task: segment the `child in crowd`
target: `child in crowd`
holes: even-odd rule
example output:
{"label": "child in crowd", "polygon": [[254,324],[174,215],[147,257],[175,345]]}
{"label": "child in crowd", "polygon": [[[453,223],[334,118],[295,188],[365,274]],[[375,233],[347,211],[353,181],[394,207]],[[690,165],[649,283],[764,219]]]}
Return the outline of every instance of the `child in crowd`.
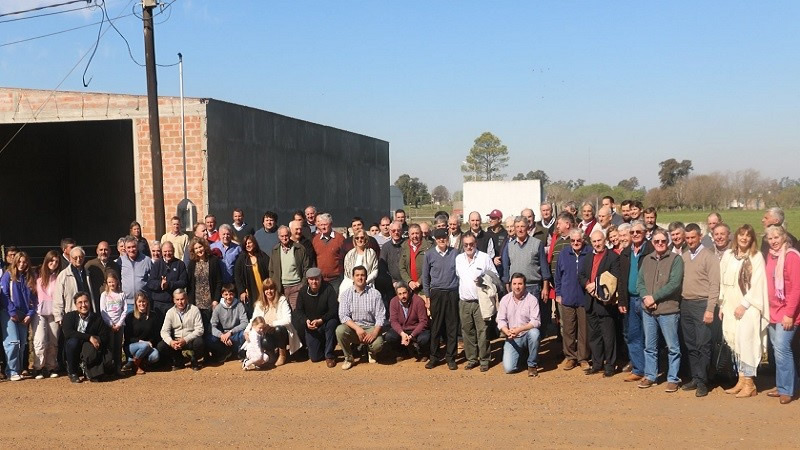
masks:
{"label": "child in crowd", "polygon": [[121,366],[122,342],[127,306],[121,290],[121,284],[115,272],[110,270],[106,273],[106,290],[100,294],[100,313],[103,320],[111,329],[112,335],[111,349],[116,370],[119,375]]}
{"label": "child in crowd", "polygon": [[242,366],[244,370],[255,370],[262,367],[269,362],[269,353],[263,349],[262,343],[267,327],[267,323],[263,317],[257,316],[252,319],[250,331],[248,333],[248,341],[243,344],[242,348],[246,350],[246,357],[243,362]]}

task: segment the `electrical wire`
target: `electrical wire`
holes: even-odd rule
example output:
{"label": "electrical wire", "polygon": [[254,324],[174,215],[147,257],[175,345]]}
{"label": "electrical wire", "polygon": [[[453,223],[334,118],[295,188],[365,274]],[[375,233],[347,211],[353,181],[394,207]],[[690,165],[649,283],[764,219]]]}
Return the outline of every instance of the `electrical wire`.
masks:
{"label": "electrical wire", "polygon": [[[101,35],[103,28],[104,21],[107,16],[104,6],[103,7],[103,16],[101,16],[100,28],[99,28],[95,44],[94,44],[92,52],[88,62],[87,63],[82,76],[82,79],[84,87],[88,87],[89,84],[93,78],[92,76],[87,83],[86,78],[86,74],[99,46]],[[100,4],[104,5],[104,2]],[[113,26],[113,22],[111,25]]]}
{"label": "electrical wire", "polygon": [[[87,50],[60,81],[54,89],[52,89],[46,98],[34,113],[33,118],[34,122],[38,116],[61,86],[72,73],[89,54],[89,50]],[[24,122],[16,132],[11,137],[1,149],[0,147],[0,156],[26,126],[30,122]],[[100,35],[101,38],[110,28],[106,28]],[[114,21],[126,16],[120,15],[113,19]],[[133,3],[136,0],[130,0],[129,4]],[[126,5],[123,11],[128,9],[128,5]]]}
{"label": "electrical wire", "polygon": [[[101,21],[92,23],[67,29],[23,39],[15,41],[8,42],[0,44],[0,48],[16,44],[53,36],[61,34],[72,31],[95,26],[100,24],[104,21]],[[134,14],[126,14],[113,19],[115,21],[132,15]]]}
{"label": "electrical wire", "polygon": [[56,7],[65,6],[77,3],[90,3],[92,0],[72,0],[56,4],[42,6],[25,10],[16,11],[7,13],[0,14],[0,17],[4,17],[14,15],[24,14],[29,12],[33,12]]}
{"label": "electrical wire", "polygon": [[0,21],[0,24],[37,18],[50,16],[82,10],[96,7],[96,5],[90,4],[89,5],[75,8],[58,11],[40,14],[9,19],[4,20]]}

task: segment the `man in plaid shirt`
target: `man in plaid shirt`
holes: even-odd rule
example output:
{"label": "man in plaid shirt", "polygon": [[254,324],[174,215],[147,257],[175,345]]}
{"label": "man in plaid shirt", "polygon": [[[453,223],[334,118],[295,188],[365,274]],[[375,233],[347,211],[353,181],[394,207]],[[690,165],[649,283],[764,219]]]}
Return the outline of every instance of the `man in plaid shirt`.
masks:
{"label": "man in plaid shirt", "polygon": [[376,362],[375,357],[382,349],[384,341],[381,333],[385,320],[385,308],[380,293],[374,288],[366,284],[367,272],[365,266],[358,266],[353,269],[353,286],[342,293],[339,306],[339,315],[341,323],[336,330],[336,336],[345,358],[342,369],[347,370],[351,368],[353,364],[352,344],[364,345],[368,346],[368,356],[370,364]]}

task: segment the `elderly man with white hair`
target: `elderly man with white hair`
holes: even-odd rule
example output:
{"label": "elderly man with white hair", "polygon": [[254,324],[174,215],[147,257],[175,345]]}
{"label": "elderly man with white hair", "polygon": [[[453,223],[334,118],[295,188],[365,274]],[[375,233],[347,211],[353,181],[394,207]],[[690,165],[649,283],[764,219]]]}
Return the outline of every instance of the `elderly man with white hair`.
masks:
{"label": "elderly man with white hair", "polygon": [[58,274],[53,292],[53,311],[54,319],[57,323],[61,323],[64,315],[76,309],[73,301],[76,294],[82,292],[91,293],[90,284],[87,272],[84,267],[85,253],[82,247],[75,246],[69,251],[70,264]]}
{"label": "elderly man with white hair", "polygon": [[234,269],[236,261],[241,251],[241,246],[233,241],[234,231],[232,226],[228,224],[222,224],[218,230],[219,240],[210,245],[212,251],[219,251],[222,265],[222,284],[234,283]]}
{"label": "elderly man with white hair", "polygon": [[[765,230],[771,225],[775,225],[783,227],[785,230],[785,217],[783,209],[778,207],[772,207],[767,210],[762,218],[762,224]],[[788,247],[792,247],[800,251],[800,243],[797,238],[787,231],[786,234],[786,242]],[[766,238],[766,235],[763,236],[761,247],[761,252],[765,259],[766,259],[769,253],[769,245]]]}
{"label": "elderly man with white hair", "polygon": [[591,233],[590,238],[592,253],[582,261],[578,276],[585,293],[585,304],[589,333],[589,345],[592,357],[592,366],[584,372],[588,375],[603,372],[603,377],[610,377],[614,375],[617,354],[615,321],[617,304],[617,295],[615,289],[612,293],[609,287],[601,283],[602,276],[608,272],[616,281],[620,275],[620,265],[618,255],[607,248],[605,234],[600,230],[596,230]]}

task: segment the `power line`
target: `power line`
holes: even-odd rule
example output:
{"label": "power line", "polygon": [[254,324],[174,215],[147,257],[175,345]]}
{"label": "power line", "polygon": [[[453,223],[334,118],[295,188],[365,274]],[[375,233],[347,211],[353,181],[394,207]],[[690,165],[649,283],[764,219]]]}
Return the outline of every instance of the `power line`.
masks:
{"label": "power line", "polygon": [[[89,54],[89,50],[87,50],[65,75],[54,89],[52,89],[46,98],[34,113],[33,120],[35,120],[61,86],[72,73]],[[0,147],[0,156],[13,141],[29,122],[24,122],[16,132],[11,137],[1,149]],[[130,0],[123,10],[127,10],[128,6],[136,0]],[[120,15],[113,19],[114,21],[126,16]],[[111,28],[106,28],[106,30],[101,33],[100,38],[101,37]],[[98,25],[96,23],[92,25]]]}
{"label": "power line", "polygon": [[16,11],[8,13],[0,14],[0,17],[4,17],[6,16],[24,14],[29,12],[33,12],[56,7],[65,6],[77,3],[91,3],[91,0],[73,0],[55,4],[42,6],[25,10]]}
{"label": "power line", "polygon": [[97,7],[91,4],[90,5],[69,9],[58,11],[40,14],[9,19],[4,20],[0,21],[0,24],[18,21],[31,19],[44,17],[66,13]]}
{"label": "power line", "polygon": [[[68,32],[99,25],[104,22],[102,21],[92,23],[67,29],[50,33],[45,34],[23,39],[6,43],[0,44],[0,48],[16,44],[52,36],[57,35]],[[119,16],[113,19],[115,21],[119,19],[133,15],[134,14],[128,14]]]}

